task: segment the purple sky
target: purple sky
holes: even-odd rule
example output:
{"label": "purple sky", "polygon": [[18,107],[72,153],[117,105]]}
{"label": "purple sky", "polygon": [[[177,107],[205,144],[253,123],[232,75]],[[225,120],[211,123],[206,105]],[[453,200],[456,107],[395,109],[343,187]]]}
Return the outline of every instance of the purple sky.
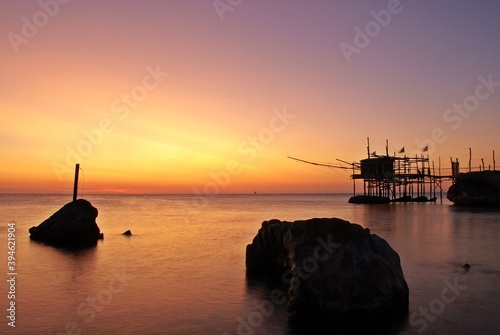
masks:
{"label": "purple sky", "polygon": [[[355,161],[366,157],[366,136],[371,138],[373,150],[383,154],[386,138],[390,141],[390,153],[405,147],[408,154],[420,153],[423,146],[429,145],[432,159],[458,157],[466,166],[469,146],[473,148],[476,167],[484,156],[487,165],[492,163],[492,150],[498,149],[500,116],[500,3],[496,1],[240,1],[70,1],[64,5],[55,0],[3,1],[0,5],[1,58],[0,103],[3,121],[0,130],[0,154],[16,163],[0,166],[0,192],[65,191],[71,178],[69,152],[74,149],[96,183],[94,191],[180,192],[187,193],[208,183],[212,174],[225,170],[227,162],[234,161],[242,167],[221,192],[248,192],[256,188],[265,192],[302,191],[306,192],[345,191],[350,188],[349,175],[341,171],[318,171],[286,159],[289,155],[311,160],[335,162],[335,158]],[[130,109],[125,119],[115,119],[112,103],[143,83],[148,68],[161,68],[168,76]],[[295,118],[254,146],[248,139],[270,128],[276,109],[285,109]],[[97,128],[105,117],[113,121],[113,129],[86,151],[80,144],[88,139],[83,134]]]}

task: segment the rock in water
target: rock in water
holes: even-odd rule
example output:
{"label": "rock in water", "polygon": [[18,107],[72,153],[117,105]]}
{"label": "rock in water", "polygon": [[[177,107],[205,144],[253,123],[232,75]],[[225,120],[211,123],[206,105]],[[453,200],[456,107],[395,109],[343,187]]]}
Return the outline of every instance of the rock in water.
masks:
{"label": "rock in water", "polygon": [[500,171],[482,171],[478,172],[460,173],[457,177],[454,184],[449,189],[446,197],[456,205],[463,206],[481,206],[500,207]]}
{"label": "rock in water", "polygon": [[265,221],[251,244],[247,246],[246,253],[247,276],[266,274],[277,276],[286,283],[290,283],[288,310],[293,316],[326,320],[332,320],[348,323],[382,324],[386,322],[399,321],[407,317],[409,302],[409,290],[402,271],[399,256],[385,240],[358,225],[336,218],[327,218],[290,222],[275,220]]}
{"label": "rock in water", "polygon": [[98,214],[97,209],[91,205],[91,203],[83,199],[79,199],[65,205],[59,210],[39,225],[29,229],[31,239],[37,241],[58,247],[73,248],[82,248],[96,245],[98,239],[102,239],[103,237],[95,220]]}

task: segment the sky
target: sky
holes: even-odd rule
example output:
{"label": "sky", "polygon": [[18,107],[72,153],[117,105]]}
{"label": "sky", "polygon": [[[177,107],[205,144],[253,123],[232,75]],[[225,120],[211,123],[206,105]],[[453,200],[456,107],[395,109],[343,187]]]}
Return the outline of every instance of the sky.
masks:
{"label": "sky", "polygon": [[468,166],[470,148],[476,170],[484,157],[486,167],[493,166],[493,150],[498,152],[500,115],[500,5],[499,1],[405,0],[398,1],[198,0],[185,1],[7,0],[0,2],[0,158],[0,193],[72,193],[75,164],[80,163],[80,187],[87,193],[256,193],[351,192],[350,171],[320,167],[291,160],[289,156],[311,161],[338,164],[337,158],[351,162],[366,158],[368,136],[371,152],[384,153],[387,139],[391,156],[404,147],[407,155],[420,155],[427,145],[431,161],[442,160],[443,169],[449,169],[450,157],[460,159],[462,169]]}

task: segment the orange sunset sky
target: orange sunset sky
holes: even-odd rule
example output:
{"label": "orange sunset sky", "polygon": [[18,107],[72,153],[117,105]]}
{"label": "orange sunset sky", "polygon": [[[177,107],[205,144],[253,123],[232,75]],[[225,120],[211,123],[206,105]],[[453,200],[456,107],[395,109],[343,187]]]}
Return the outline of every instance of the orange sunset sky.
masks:
{"label": "orange sunset sky", "polygon": [[464,169],[468,164],[470,146],[475,169],[484,157],[486,166],[493,165],[493,150],[498,149],[500,116],[500,4],[496,1],[331,1],[252,1],[204,0],[182,1],[93,1],[42,0],[38,1],[2,1],[0,5],[0,114],[0,193],[71,193],[75,162],[81,163],[84,193],[193,193],[217,182],[220,193],[351,192],[350,171],[316,167],[287,159],[287,155],[320,162],[357,161],[366,157],[366,138],[370,136],[371,150],[383,155],[388,138],[390,155],[404,147],[406,155],[419,155],[427,144],[432,161],[441,157],[444,168],[449,168],[450,157],[459,158]]}

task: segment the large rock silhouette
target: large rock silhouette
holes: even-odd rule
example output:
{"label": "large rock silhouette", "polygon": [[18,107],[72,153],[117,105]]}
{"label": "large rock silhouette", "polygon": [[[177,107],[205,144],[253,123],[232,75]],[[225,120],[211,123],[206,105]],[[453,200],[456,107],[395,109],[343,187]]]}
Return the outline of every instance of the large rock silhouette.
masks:
{"label": "large rock silhouette", "polygon": [[404,319],[407,315],[409,302],[409,290],[403,274],[398,255],[385,240],[358,225],[336,218],[327,218],[290,222],[275,220],[265,221],[251,244],[247,246],[246,253],[247,276],[252,276],[265,274],[280,278],[284,283],[289,284],[289,296],[288,311],[295,317],[307,319],[311,317],[345,323],[355,323],[361,321],[367,324],[381,324]]}
{"label": "large rock silhouette", "polygon": [[463,206],[469,206],[500,207],[500,171],[482,171],[478,172],[460,173],[457,177],[454,184],[449,189],[446,197],[456,205]]}
{"label": "large rock silhouette", "polygon": [[95,220],[98,214],[97,209],[91,205],[91,203],[83,199],[79,199],[65,205],[59,210],[39,225],[29,229],[31,239],[58,247],[71,248],[82,248],[96,245],[98,239],[103,237]]}

